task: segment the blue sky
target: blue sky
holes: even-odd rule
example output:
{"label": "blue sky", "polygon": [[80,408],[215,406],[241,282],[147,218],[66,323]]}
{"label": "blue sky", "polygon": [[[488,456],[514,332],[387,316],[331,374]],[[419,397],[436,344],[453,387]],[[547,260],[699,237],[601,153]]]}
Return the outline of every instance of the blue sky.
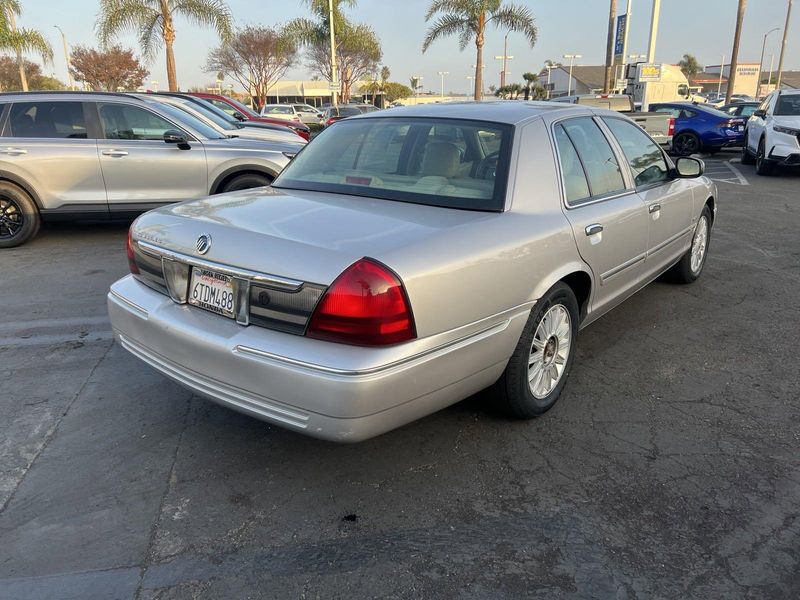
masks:
{"label": "blue sky", "polygon": [[[475,60],[474,45],[459,53],[456,38],[439,41],[423,56],[420,49],[426,26],[423,18],[430,0],[359,0],[357,9],[349,11],[353,19],[371,24],[381,40],[384,53],[383,63],[390,67],[393,80],[406,83],[411,75],[422,75],[425,89],[439,90],[439,71],[449,71],[445,84],[446,91],[466,92],[468,75]],[[515,81],[525,70],[538,71],[546,59],[559,57],[566,52],[584,55],[578,64],[600,64],[604,61],[608,0],[516,0],[533,10],[539,29],[539,40],[533,48],[529,48],[521,36],[512,34],[509,38],[509,54],[515,57],[509,64],[510,78]],[[656,60],[675,63],[686,52],[694,53],[703,64],[718,64],[722,54],[730,55],[737,8],[737,0],[663,0]],[[54,25],[61,25],[71,45],[83,44],[96,45],[94,26],[98,0],[22,0],[24,12],[19,22],[20,26],[37,28],[48,36],[56,53],[55,62],[44,70],[66,81],[66,71],[60,36]],[[208,51],[216,42],[213,32],[178,21],[177,27],[176,55],[180,87],[208,84],[215,77],[202,71]],[[740,62],[758,62],[764,33],[774,27],[783,27],[787,0],[748,0],[740,52]],[[228,0],[237,24],[276,25],[308,12],[302,0]],[[646,49],[652,0],[633,0],[632,28],[629,39],[629,53],[644,53]],[[500,66],[493,56],[502,54],[503,31],[489,30],[485,50],[487,86],[499,79]],[[793,13],[785,64],[786,69],[800,69],[800,6]],[[166,86],[163,52],[149,66],[152,79]],[[770,54],[774,53],[776,66],[780,49],[781,31],[768,38],[765,65],[768,69]],[[305,78],[307,71],[300,65],[288,74],[287,78]],[[119,39],[123,45],[136,48],[135,38],[126,36]],[[627,0],[618,0],[619,13],[624,12]]]}

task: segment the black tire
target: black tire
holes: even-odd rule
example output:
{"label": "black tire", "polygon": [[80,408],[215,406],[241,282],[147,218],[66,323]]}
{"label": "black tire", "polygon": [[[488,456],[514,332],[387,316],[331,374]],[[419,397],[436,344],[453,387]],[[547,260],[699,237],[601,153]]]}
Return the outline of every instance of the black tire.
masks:
{"label": "black tire", "polygon": [[758,175],[765,176],[773,173],[775,165],[773,161],[769,160],[766,156],[766,147],[765,140],[763,136],[759,143],[758,150],[755,161],[756,165],[756,172]]}
{"label": "black tire", "polygon": [[[707,204],[702,211],[694,232],[691,246],[678,262],[668,271],[669,279],[678,283],[689,284],[697,280],[701,274],[706,261],[711,240],[712,220],[712,214]],[[706,228],[706,239],[701,259],[697,268],[692,269],[692,256],[698,234],[703,220],[705,220]]]}
{"label": "black tire", "polygon": [[269,176],[257,173],[245,173],[234,177],[227,182],[225,184],[219,191],[219,193],[223,193],[267,186],[271,184],[272,180]]}
{"label": "black tire", "polygon": [[[515,418],[528,419],[542,415],[553,406],[558,399],[566,383],[575,353],[575,346],[579,321],[579,307],[572,289],[560,281],[544,295],[532,310],[516,348],[506,367],[505,371],[495,385],[495,394],[500,407],[505,413]],[[555,386],[545,395],[538,397],[532,392],[529,382],[529,366],[533,348],[534,338],[543,319],[552,308],[558,311],[559,306],[566,310],[569,318],[568,346],[562,372],[556,380]],[[560,347],[557,342],[551,356],[555,359]],[[544,348],[550,348],[548,341]],[[540,353],[546,355],[544,349]],[[554,367],[552,362],[548,368]]]}
{"label": "black tire", "polygon": [[32,198],[23,190],[15,184],[5,181],[0,181],[0,248],[9,248],[18,246],[30,240],[38,233],[41,223],[41,219],[36,205]]}
{"label": "black tire", "polygon": [[701,144],[699,138],[696,134],[689,132],[685,132],[679,134],[674,137],[672,146],[674,153],[680,156],[687,156],[699,152],[701,149]]}
{"label": "black tire", "polygon": [[755,164],[755,158],[748,149],[747,133],[746,132],[741,152],[741,156],[740,163],[746,165],[751,165]]}

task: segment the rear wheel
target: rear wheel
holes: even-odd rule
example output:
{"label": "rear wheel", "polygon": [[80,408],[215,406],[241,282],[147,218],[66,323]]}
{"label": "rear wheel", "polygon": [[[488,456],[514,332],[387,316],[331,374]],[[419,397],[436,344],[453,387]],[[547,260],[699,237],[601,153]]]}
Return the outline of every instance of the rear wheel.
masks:
{"label": "rear wheel", "polygon": [[755,164],[755,159],[750,152],[748,146],[748,142],[747,135],[745,132],[745,136],[741,152],[741,164],[750,165]]}
{"label": "rear wheel", "polygon": [[236,176],[231,179],[220,189],[220,193],[224,193],[253,188],[267,186],[272,182],[272,179],[265,175],[256,173],[246,173]]}
{"label": "rear wheel", "polygon": [[37,207],[29,195],[19,187],[9,182],[1,181],[0,186],[0,248],[8,248],[18,246],[26,242],[36,235],[40,227],[40,217]]}
{"label": "rear wheel", "polygon": [[697,135],[690,132],[681,133],[674,137],[673,142],[673,150],[680,156],[687,156],[699,152],[701,147],[700,141]]}
{"label": "rear wheel", "polygon": [[572,364],[579,320],[579,310],[576,298],[570,287],[563,283],[558,283],[548,291],[532,310],[514,353],[496,386],[498,398],[504,411],[513,417],[527,419],[541,415],[551,408],[559,397],[565,384]]}
{"label": "rear wheel", "polygon": [[671,268],[669,274],[677,283],[691,283],[698,279],[704,267],[710,243],[711,227],[711,211],[706,204],[697,223],[690,248],[676,265]]}
{"label": "rear wheel", "polygon": [[763,137],[759,143],[758,149],[755,161],[756,165],[756,173],[759,175],[770,175],[774,170],[774,162],[766,157],[766,147],[765,140]]}

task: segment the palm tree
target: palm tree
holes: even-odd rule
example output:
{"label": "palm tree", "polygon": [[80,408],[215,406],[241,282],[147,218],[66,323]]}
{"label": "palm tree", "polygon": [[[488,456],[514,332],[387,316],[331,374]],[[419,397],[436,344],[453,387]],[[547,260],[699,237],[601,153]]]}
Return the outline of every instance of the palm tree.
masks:
{"label": "palm tree", "polygon": [[232,36],[232,17],[228,7],[224,0],[100,0],[100,11],[98,16],[97,31],[101,44],[106,46],[120,33],[127,30],[134,30],[138,38],[145,59],[151,61],[157,53],[162,41],[166,49],[167,73],[170,91],[178,91],[177,76],[173,46],[175,39],[174,17],[181,16],[196,24],[213,27],[217,32],[224,43]]}
{"label": "palm tree", "polygon": [[473,38],[476,48],[475,85],[474,100],[480,100],[483,90],[483,50],[486,26],[490,23],[505,30],[523,33],[531,47],[536,43],[537,31],[533,15],[527,7],[510,4],[504,4],[502,0],[432,0],[426,15],[426,23],[436,17],[429,27],[422,48],[424,54],[433,42],[440,38],[452,35],[458,35],[460,48],[463,51]]}
{"label": "palm tree", "polygon": [[702,71],[702,67],[694,55],[688,53],[683,55],[683,58],[679,61],[678,65],[686,77],[691,79],[696,76],[698,72]]}
{"label": "palm tree", "polygon": [[0,0],[0,50],[13,51],[16,55],[19,69],[21,84],[23,91],[28,91],[28,84],[24,64],[24,54],[31,52],[39,54],[45,63],[52,60],[53,52],[49,43],[39,31],[16,27],[16,18],[21,15],[22,9],[20,0]]}

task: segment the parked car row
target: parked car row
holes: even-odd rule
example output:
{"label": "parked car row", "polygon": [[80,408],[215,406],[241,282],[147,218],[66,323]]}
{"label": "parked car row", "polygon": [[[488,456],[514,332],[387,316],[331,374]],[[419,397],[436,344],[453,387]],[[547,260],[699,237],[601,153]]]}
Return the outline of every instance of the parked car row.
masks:
{"label": "parked car row", "polygon": [[36,235],[42,220],[129,217],[164,204],[269,184],[307,142],[289,129],[264,123],[239,127],[220,118],[205,101],[185,95],[60,92],[0,94],[0,248],[20,245]]}

